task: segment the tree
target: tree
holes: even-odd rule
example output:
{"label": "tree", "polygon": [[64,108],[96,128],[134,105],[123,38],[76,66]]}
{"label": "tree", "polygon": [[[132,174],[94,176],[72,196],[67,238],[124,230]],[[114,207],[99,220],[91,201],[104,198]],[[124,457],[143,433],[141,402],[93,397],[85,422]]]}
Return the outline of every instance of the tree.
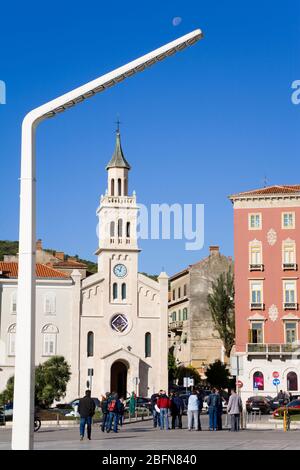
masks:
{"label": "tree", "polygon": [[226,388],[230,387],[230,374],[228,369],[226,365],[224,364],[219,360],[218,360],[208,366],[206,371],[206,375],[207,381],[211,387]]}
{"label": "tree", "polygon": [[42,364],[38,365],[36,369],[35,400],[37,405],[46,407],[51,405],[54,400],[58,401],[65,396],[67,385],[71,375],[70,367],[62,356],[54,356]]}
{"label": "tree", "polygon": [[[54,356],[42,364],[38,365],[35,370],[35,405],[44,407],[48,407],[53,404],[54,399],[58,401],[65,396],[67,384],[71,376],[70,367],[62,356]],[[14,377],[11,377],[8,381],[5,390],[0,395],[0,402],[4,403],[8,401],[13,401]]]}
{"label": "tree", "polygon": [[172,352],[173,351],[169,351],[168,356],[168,374],[169,382],[172,383],[177,376],[177,367],[175,358]]}
{"label": "tree", "polygon": [[234,302],[234,277],[230,268],[226,273],[222,273],[212,285],[212,293],[208,295],[208,303],[211,314],[220,337],[223,342],[226,354],[229,358],[231,349],[234,344],[235,336]]}
{"label": "tree", "polygon": [[201,382],[201,378],[199,373],[198,372],[194,367],[190,366],[187,367],[181,366],[179,368],[178,366],[177,373],[178,383],[179,385],[183,385],[183,381],[184,377],[189,377],[194,379],[194,385],[196,385],[200,383]]}

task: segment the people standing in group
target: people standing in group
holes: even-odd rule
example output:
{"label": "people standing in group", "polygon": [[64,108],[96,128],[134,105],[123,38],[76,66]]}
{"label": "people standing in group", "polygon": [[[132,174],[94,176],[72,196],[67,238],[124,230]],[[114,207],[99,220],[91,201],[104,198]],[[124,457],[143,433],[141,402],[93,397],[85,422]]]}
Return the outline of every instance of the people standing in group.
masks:
{"label": "people standing in group", "polygon": [[191,431],[194,424],[194,429],[197,430],[199,429],[199,421],[198,423],[199,417],[199,401],[198,397],[197,392],[195,389],[190,396],[189,395],[187,412],[188,418],[188,430]]}
{"label": "people standing in group", "polygon": [[160,390],[159,393],[156,393],[152,394],[151,399],[151,408],[153,420],[153,427],[155,428],[160,427],[160,413],[159,409],[157,405],[157,401],[160,396],[162,392],[162,390]]}
{"label": "people standing in group", "polygon": [[107,429],[108,423],[109,414],[108,407],[108,402],[110,397],[110,393],[108,391],[102,398],[100,403],[100,407],[102,412],[102,422],[100,426],[101,431],[103,432]]}
{"label": "people standing in group", "polygon": [[176,425],[176,422],[178,422],[178,428],[182,430],[182,417],[184,410],[184,404],[183,400],[179,395],[178,393],[173,393],[171,399],[170,407],[172,420],[172,429],[175,429]]}
{"label": "people standing in group", "polygon": [[85,432],[85,428],[87,425],[87,434],[88,440],[91,440],[91,436],[92,418],[95,412],[95,403],[91,396],[91,390],[86,390],[84,397],[79,400],[78,411],[80,418],[80,440],[82,441],[84,437]]}
{"label": "people standing in group", "polygon": [[216,389],[214,388],[213,387],[212,392],[209,396],[208,395],[207,401],[209,417],[209,427],[210,431],[217,431],[218,429],[217,421],[218,419],[218,411],[220,408],[220,403],[221,399],[220,395],[216,393]]}
{"label": "people standing in group", "polygon": [[113,431],[114,433],[118,433],[118,426],[120,407],[120,401],[118,397],[117,393],[113,392],[110,396],[108,400],[108,403],[107,408],[109,413],[108,418],[108,420],[106,430],[108,434],[111,430],[113,424]]}
{"label": "people standing in group", "polygon": [[242,411],[242,401],[239,395],[238,396],[234,390],[231,390],[231,395],[228,402],[227,412],[231,417],[231,427],[230,431],[235,432],[239,431],[240,427],[240,414]]}
{"label": "people standing in group", "polygon": [[160,411],[160,429],[163,430],[164,428],[169,431],[169,420],[168,415],[170,407],[170,400],[166,393],[166,391],[162,391],[161,395],[158,397],[157,401],[157,405]]}

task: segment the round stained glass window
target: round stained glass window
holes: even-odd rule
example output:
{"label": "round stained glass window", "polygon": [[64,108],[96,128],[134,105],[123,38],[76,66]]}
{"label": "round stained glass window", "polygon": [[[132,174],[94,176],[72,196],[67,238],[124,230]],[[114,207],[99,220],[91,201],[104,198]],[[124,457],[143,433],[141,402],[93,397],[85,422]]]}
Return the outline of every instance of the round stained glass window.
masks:
{"label": "round stained glass window", "polygon": [[111,320],[111,328],[115,331],[119,333],[121,333],[125,331],[128,327],[128,321],[125,315],[123,314],[117,314],[113,316]]}

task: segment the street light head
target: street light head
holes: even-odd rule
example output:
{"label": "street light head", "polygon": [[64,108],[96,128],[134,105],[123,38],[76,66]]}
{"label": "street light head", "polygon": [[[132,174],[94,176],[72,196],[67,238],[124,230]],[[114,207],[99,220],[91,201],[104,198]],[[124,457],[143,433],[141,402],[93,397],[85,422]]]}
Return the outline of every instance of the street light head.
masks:
{"label": "street light head", "polygon": [[202,30],[198,29],[181,37],[123,66],[68,93],[34,110],[32,113],[38,114],[37,119],[38,121],[49,118],[70,108],[90,97],[105,90],[145,69],[186,48],[194,44],[198,41],[203,38]]}

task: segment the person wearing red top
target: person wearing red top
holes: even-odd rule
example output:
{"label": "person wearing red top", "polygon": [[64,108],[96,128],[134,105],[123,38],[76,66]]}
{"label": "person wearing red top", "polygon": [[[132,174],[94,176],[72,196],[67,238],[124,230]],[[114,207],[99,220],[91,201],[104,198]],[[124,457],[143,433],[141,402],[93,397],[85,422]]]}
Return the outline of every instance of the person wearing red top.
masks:
{"label": "person wearing red top", "polygon": [[163,430],[164,428],[164,423],[166,423],[165,426],[166,430],[169,430],[169,423],[168,414],[170,407],[171,403],[165,391],[163,391],[157,401],[157,405],[160,410],[160,429]]}

